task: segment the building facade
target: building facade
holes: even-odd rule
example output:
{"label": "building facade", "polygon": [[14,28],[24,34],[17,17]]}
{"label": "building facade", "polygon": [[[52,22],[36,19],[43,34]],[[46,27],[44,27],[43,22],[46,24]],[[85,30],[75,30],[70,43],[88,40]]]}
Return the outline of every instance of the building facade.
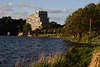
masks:
{"label": "building facade", "polygon": [[47,11],[37,11],[37,12],[29,16],[27,16],[26,21],[27,24],[28,22],[31,26],[32,30],[37,30],[35,29],[41,28],[41,26],[46,24],[49,23],[49,20]]}

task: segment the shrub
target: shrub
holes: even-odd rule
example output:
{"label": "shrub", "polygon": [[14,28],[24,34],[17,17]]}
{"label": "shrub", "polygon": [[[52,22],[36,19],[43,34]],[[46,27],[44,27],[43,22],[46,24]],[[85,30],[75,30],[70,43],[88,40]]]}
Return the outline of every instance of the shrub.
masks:
{"label": "shrub", "polygon": [[91,58],[93,50],[94,49],[86,47],[76,48],[75,47],[71,48],[68,52],[63,53],[61,56],[56,56],[53,58],[47,61],[44,61],[40,63],[38,63],[33,67],[87,67],[89,65]]}
{"label": "shrub", "polygon": [[67,61],[65,62],[69,65],[66,66],[71,67],[87,67],[90,62],[93,50],[92,48],[82,47],[80,48],[74,48],[65,54]]}

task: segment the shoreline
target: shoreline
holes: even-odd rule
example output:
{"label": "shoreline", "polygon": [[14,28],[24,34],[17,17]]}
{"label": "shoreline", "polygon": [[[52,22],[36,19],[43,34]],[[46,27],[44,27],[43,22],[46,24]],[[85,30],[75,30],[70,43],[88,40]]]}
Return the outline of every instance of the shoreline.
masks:
{"label": "shoreline", "polygon": [[86,47],[93,48],[100,47],[100,45],[92,44],[85,43],[73,42],[69,40],[65,40],[65,42],[70,44],[70,46],[81,47]]}

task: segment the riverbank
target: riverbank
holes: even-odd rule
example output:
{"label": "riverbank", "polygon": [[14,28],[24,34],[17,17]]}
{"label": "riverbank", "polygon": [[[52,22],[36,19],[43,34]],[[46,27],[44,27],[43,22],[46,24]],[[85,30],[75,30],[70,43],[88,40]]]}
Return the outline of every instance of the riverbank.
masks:
{"label": "riverbank", "polygon": [[61,34],[39,34],[38,37],[44,37],[55,38],[65,38],[61,36],[63,35]]}
{"label": "riverbank", "polygon": [[68,49],[70,50],[69,51],[62,53],[64,54],[59,55],[55,54],[57,55],[50,57],[52,56],[44,57],[46,56],[42,56],[35,64],[29,64],[33,66],[28,66],[30,67],[88,67],[89,63],[90,64],[93,52],[94,52],[94,49],[93,48],[83,47],[80,48],[72,47]]}
{"label": "riverbank", "polygon": [[[64,38],[69,39],[69,41],[77,44],[81,44],[82,46],[82,44],[87,45],[95,45],[93,46],[98,45],[100,45],[100,36],[98,35],[99,36],[89,38],[89,36],[85,36],[81,38],[81,40],[78,39],[80,38],[73,38],[73,36],[65,36],[62,34],[39,34],[38,37],[42,37],[55,38]],[[67,39],[67,41],[68,41],[68,40]]]}
{"label": "riverbank", "polygon": [[53,56],[55,57],[50,57],[50,55],[48,60],[45,59],[48,57],[43,57],[39,60],[38,61],[37,63],[33,64],[33,67],[89,67],[87,66],[92,67],[93,67],[92,65],[96,66],[94,67],[99,67],[100,66],[96,64],[98,63],[99,65],[100,63],[98,60],[95,60],[99,58],[98,57],[97,55],[100,55],[100,49],[98,48],[91,47],[93,48],[87,47],[76,47],[72,46],[74,47],[70,47],[67,52],[62,53],[64,54]]}
{"label": "riverbank", "polygon": [[[70,46],[68,47],[70,47],[68,51],[69,52],[66,52],[59,56],[56,56],[50,59],[45,61],[46,60],[40,61],[38,64],[38,61],[35,65],[34,63],[34,67],[67,67],[65,66],[70,67],[99,67],[100,65],[97,64],[100,64],[100,62],[96,59],[100,59],[97,55],[100,55],[100,44],[95,43],[97,44],[95,44],[91,42],[91,43],[82,42],[78,42],[76,39],[76,42],[73,38],[72,40],[65,40],[66,43],[69,43]],[[94,39],[98,41],[100,39],[97,40],[96,38]],[[97,51],[99,52],[96,52]]]}

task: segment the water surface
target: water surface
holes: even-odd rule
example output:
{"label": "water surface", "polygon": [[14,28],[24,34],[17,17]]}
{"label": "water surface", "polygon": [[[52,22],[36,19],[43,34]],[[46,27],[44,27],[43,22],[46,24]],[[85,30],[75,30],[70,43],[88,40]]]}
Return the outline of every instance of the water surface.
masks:
{"label": "water surface", "polygon": [[46,55],[52,54],[55,55],[57,53],[61,53],[65,51],[66,49],[64,41],[66,39],[62,39],[58,38],[60,39],[54,38],[31,38],[25,37],[9,36],[0,36],[0,67],[14,67],[14,64],[19,61],[24,63],[25,62],[32,60],[30,61],[34,62],[33,61],[35,62],[37,60],[41,53],[44,53]]}

